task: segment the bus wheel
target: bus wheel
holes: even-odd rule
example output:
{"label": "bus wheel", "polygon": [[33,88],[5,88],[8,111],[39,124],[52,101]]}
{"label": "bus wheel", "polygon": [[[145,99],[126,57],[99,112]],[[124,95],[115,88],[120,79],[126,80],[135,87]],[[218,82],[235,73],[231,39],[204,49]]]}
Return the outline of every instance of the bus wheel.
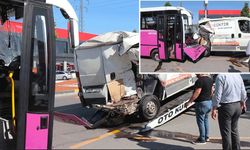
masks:
{"label": "bus wheel", "polygon": [[185,62],[187,59],[187,57],[185,53],[183,53],[182,62]]}
{"label": "bus wheel", "polygon": [[211,53],[211,47],[208,47],[204,53],[205,58],[206,57],[209,57]]}
{"label": "bus wheel", "polygon": [[160,103],[157,97],[153,95],[147,95],[143,97],[140,102],[139,109],[139,113],[141,118],[146,121],[155,118],[159,111],[160,107]]}
{"label": "bus wheel", "polygon": [[156,61],[160,61],[158,49],[154,49],[151,53],[151,58]]}

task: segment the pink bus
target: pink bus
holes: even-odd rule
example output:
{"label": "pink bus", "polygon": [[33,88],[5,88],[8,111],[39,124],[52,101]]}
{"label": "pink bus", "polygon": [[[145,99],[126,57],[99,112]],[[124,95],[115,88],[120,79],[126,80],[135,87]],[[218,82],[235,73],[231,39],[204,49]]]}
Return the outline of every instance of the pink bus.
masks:
{"label": "pink bus", "polygon": [[174,60],[184,62],[187,56],[194,62],[198,61],[200,57],[204,55],[209,49],[210,41],[206,42],[206,44],[195,43],[189,41],[194,41],[192,32],[190,32],[192,24],[192,16],[189,11],[182,7],[155,7],[151,8],[141,8],[141,28],[140,55],[143,57],[150,57],[155,60],[163,60],[167,61]]}
{"label": "pink bus", "polygon": [[21,150],[40,149],[52,149],[54,109],[56,61],[55,21],[53,15],[53,9],[61,9],[63,16],[68,22],[68,35],[67,40],[70,41],[69,48],[73,49],[79,45],[78,23],[78,19],[74,10],[68,0],[11,0],[0,0],[0,88],[0,150],[21,149]]}

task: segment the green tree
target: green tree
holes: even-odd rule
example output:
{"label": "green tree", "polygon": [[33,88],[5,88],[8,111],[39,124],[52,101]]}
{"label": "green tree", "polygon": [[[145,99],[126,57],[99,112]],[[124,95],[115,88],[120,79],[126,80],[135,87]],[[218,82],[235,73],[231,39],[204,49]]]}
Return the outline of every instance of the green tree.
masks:
{"label": "green tree", "polygon": [[164,6],[172,6],[170,2],[165,2]]}
{"label": "green tree", "polygon": [[250,14],[249,9],[248,2],[245,2],[243,9],[241,11],[241,16],[250,17],[249,12]]}

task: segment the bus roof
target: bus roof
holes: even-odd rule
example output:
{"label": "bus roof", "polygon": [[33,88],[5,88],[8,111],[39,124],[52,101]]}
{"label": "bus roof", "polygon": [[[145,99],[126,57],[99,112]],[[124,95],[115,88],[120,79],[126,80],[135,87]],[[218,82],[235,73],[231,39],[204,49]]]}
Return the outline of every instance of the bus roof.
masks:
{"label": "bus roof", "polygon": [[149,12],[158,11],[162,11],[175,10],[183,12],[189,12],[187,13],[192,14],[191,11],[190,11],[183,7],[179,7],[169,6],[164,6],[160,7],[152,7],[142,8],[141,7],[140,12]]}
{"label": "bus roof", "polygon": [[192,21],[193,17],[192,12],[183,7],[178,7],[168,6],[165,6],[161,7],[152,7],[142,8],[141,7],[140,12],[155,12],[159,11],[157,12],[162,11],[172,11],[170,10],[181,11],[179,12],[183,15],[186,15],[188,18],[189,25],[192,25]]}

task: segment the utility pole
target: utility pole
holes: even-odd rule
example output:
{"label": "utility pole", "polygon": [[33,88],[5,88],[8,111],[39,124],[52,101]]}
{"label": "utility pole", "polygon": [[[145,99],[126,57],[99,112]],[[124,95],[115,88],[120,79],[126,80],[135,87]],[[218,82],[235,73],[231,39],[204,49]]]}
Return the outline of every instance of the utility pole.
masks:
{"label": "utility pole", "polygon": [[208,7],[208,0],[205,0],[204,2],[205,10],[204,8],[205,14],[205,18],[207,18],[208,14],[207,5]]}
{"label": "utility pole", "polygon": [[83,18],[83,0],[80,0],[80,11],[79,9],[80,13],[79,17],[80,15],[79,22],[79,29],[82,33],[84,29],[83,25],[84,27]]}
{"label": "utility pole", "polygon": [[179,5],[180,5],[181,8],[183,5],[181,0]]}

